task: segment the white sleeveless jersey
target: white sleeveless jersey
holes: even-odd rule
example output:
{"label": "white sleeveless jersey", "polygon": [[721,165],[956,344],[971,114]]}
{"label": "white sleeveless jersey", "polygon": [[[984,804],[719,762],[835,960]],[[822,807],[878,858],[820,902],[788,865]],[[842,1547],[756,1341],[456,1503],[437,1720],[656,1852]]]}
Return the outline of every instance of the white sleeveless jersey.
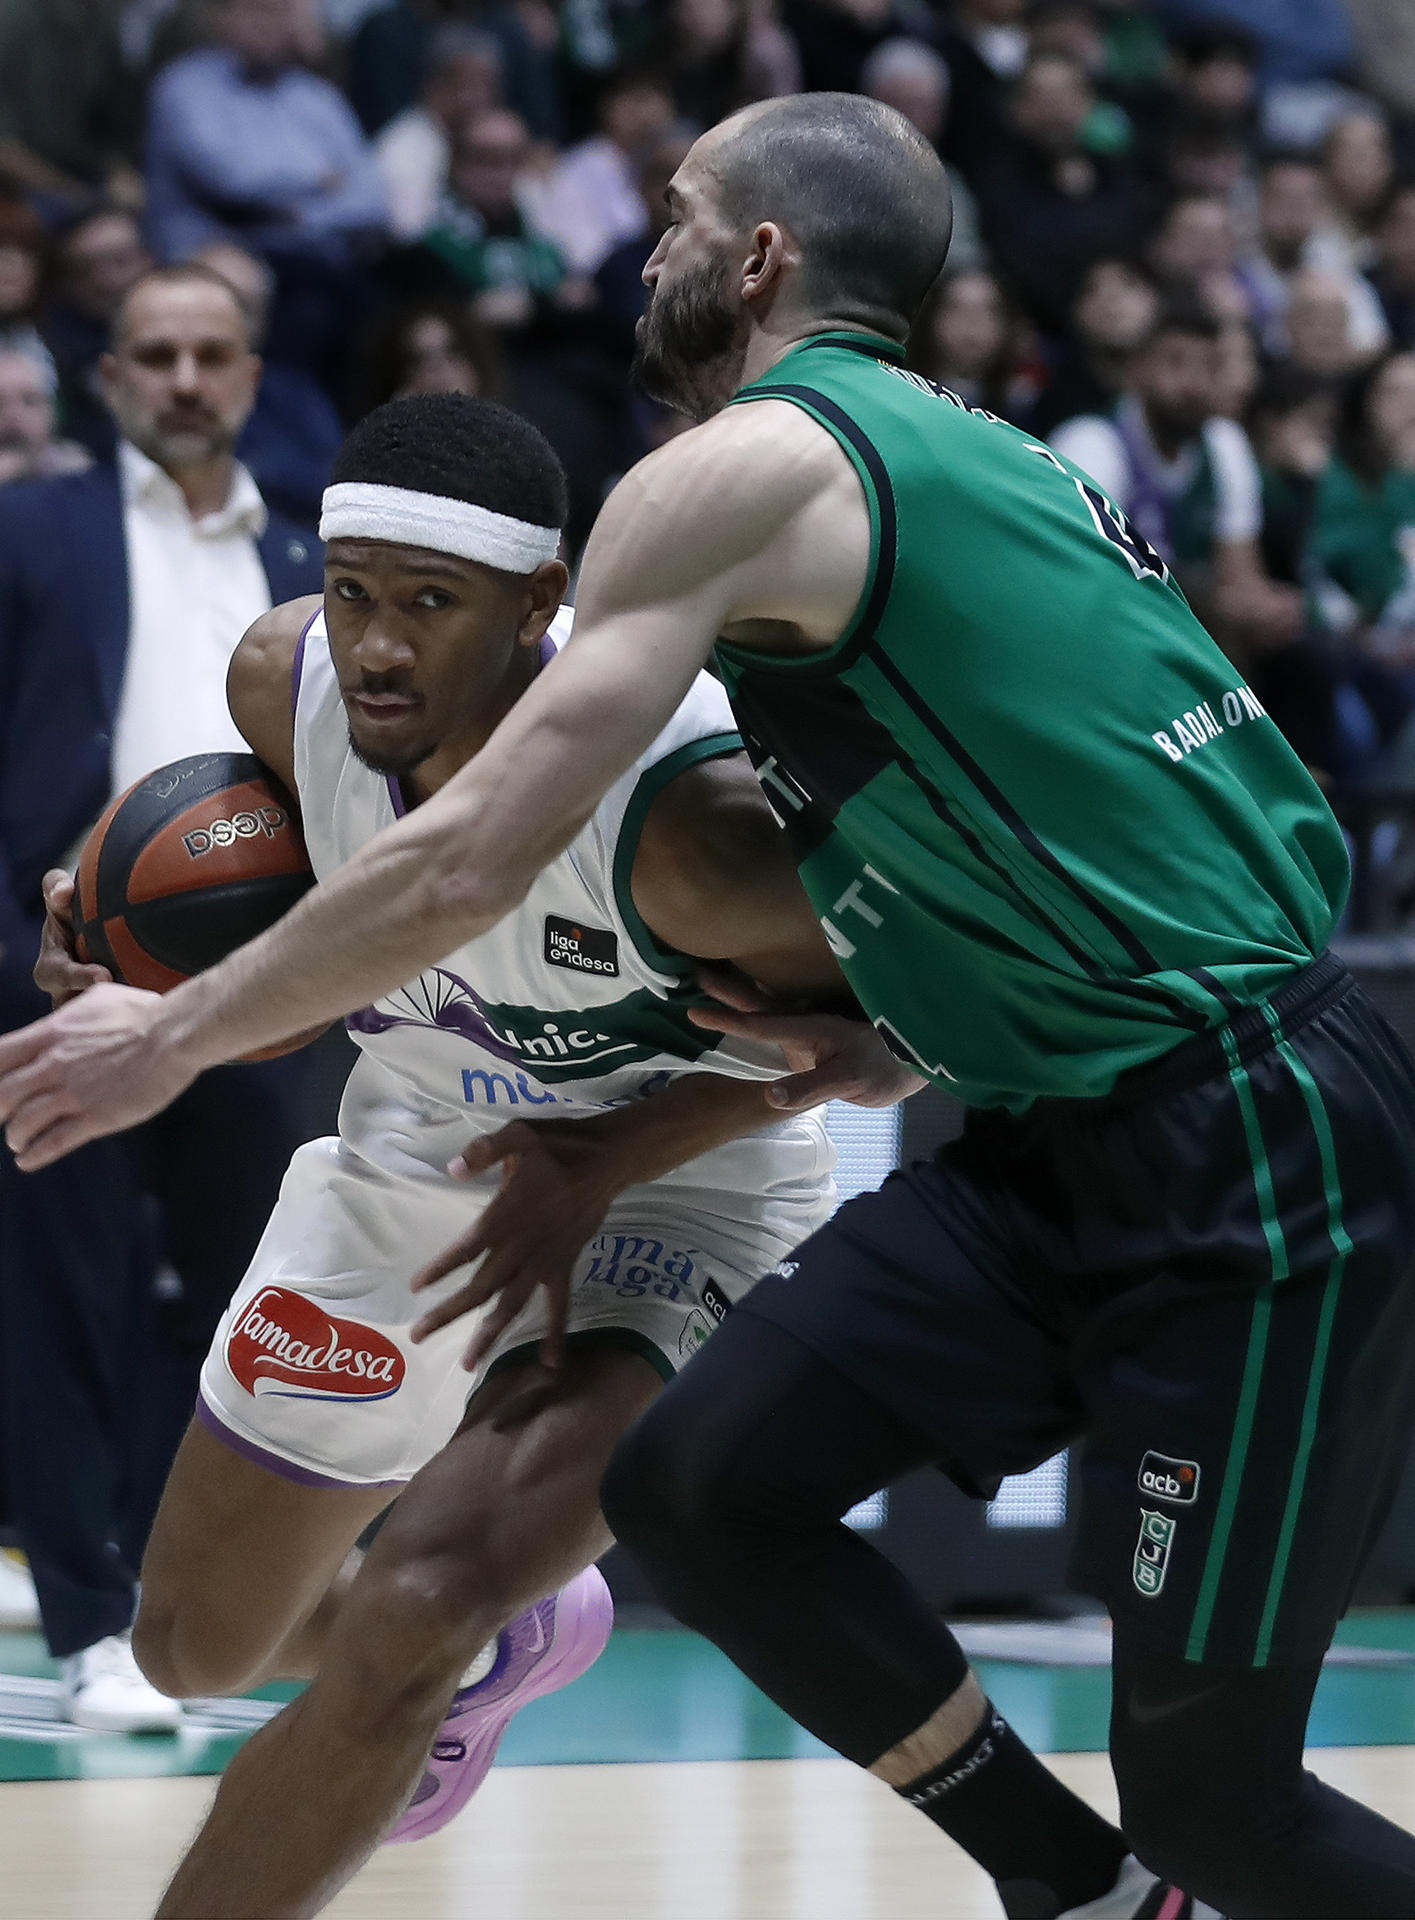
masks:
{"label": "white sleeveless jersey", "polygon": [[[727,697],[713,677],[700,673],[669,725],[608,793],[573,842],[539,874],[523,902],[488,932],[457,949],[406,986],[349,1017],[346,1025],[365,1057],[354,1070],[341,1114],[341,1132],[360,1152],[382,1160],[375,1134],[397,1133],[397,1155],[423,1159],[416,1133],[440,1134],[454,1117],[464,1131],[491,1130],[512,1118],[581,1116],[651,1094],[682,1073],[706,1071],[768,1079],[786,1068],[778,1050],[713,1036],[687,1020],[687,1007],[703,1003],[688,959],[660,948],[635,909],[629,884],[640,831],[655,795],[684,768],[740,749]],[[405,811],[398,783],[368,770],[353,753],[321,611],[306,629],[295,666],[295,774],[304,832],[315,874],[323,879]],[[764,1192],[804,1179],[819,1182],[833,1161],[820,1115],[779,1125],[703,1157],[670,1178],[674,1183]],[[543,644],[543,661],[568,639],[573,613],[562,608]],[[445,1157],[445,1141],[430,1139],[427,1158]]]}

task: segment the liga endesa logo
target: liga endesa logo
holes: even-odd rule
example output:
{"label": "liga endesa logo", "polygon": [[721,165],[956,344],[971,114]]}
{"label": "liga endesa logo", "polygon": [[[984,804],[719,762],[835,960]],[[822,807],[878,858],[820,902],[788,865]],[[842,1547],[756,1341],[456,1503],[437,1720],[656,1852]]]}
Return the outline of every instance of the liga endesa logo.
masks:
{"label": "liga endesa logo", "polygon": [[390,1338],[366,1324],[334,1317],[292,1290],[268,1286],[243,1307],[226,1341],[226,1361],[235,1379],[255,1397],[268,1394],[333,1399],[375,1400],[389,1397],[402,1385],[406,1369],[404,1356]]}

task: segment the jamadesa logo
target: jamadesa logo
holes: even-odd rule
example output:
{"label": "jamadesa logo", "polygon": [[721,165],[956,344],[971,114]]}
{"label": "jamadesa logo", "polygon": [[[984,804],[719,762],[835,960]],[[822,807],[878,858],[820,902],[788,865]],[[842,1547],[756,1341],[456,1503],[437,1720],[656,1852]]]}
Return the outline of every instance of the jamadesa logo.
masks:
{"label": "jamadesa logo", "polygon": [[226,1341],[226,1361],[235,1379],[253,1395],[275,1394],[296,1397],[371,1400],[389,1397],[403,1384],[405,1358],[393,1341],[377,1330],[359,1322],[336,1318],[292,1290],[268,1286],[243,1307]]}

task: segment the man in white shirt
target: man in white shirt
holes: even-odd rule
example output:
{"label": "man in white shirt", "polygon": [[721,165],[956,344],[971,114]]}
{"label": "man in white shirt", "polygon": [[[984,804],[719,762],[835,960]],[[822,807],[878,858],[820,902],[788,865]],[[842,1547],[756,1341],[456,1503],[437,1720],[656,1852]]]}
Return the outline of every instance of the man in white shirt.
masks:
{"label": "man in white shirt", "polygon": [[[117,464],[0,488],[0,1031],[24,1024],[46,1005],[29,980],[42,922],[41,876],[70,857],[111,795],[158,764],[199,751],[243,748],[224,705],[225,668],[244,629],[275,602],[319,587],[321,567],[316,537],[269,512],[231,450],[252,407],[260,372],[235,295],[210,269],[180,266],[145,274],[122,305],[101,382],[120,434]],[[31,1181],[0,1154],[0,1476],[33,1568],[51,1652],[66,1661],[64,1705],[77,1724],[110,1730],[176,1725],[180,1710],[140,1680],[126,1644],[141,1550],[212,1328],[251,1251],[298,1133],[293,1104],[300,1063],[280,1061],[210,1075],[184,1112],[118,1138],[56,1180]]]}
{"label": "man in white shirt", "polygon": [[1084,415],[1063,423],[1050,436],[1053,448],[1084,471],[1165,560],[1226,642],[1271,648],[1292,643],[1302,631],[1302,597],[1298,589],[1274,583],[1266,575],[1259,548],[1262,515],[1260,474],[1243,428],[1213,411],[1220,370],[1220,323],[1200,307],[1178,306],[1162,310],[1128,365],[1125,390],[1111,415]]}

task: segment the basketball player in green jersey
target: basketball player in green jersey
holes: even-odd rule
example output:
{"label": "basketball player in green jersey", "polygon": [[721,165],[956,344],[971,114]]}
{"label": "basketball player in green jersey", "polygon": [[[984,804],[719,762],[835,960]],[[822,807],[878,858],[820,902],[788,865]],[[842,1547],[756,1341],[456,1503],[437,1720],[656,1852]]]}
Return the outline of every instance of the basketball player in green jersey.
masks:
{"label": "basketball player in green jersey", "polygon": [[[714,642],[762,783],[794,838],[801,876],[858,998],[903,1055],[973,1109],[962,1141],[846,1208],[757,1291],[625,1443],[605,1489],[610,1516],[683,1617],[709,1634],[803,1723],[902,1792],[992,1867],[1013,1920],[1048,1920],[1067,1905],[1055,1869],[1008,1868],[1004,1783],[1021,1756],[944,1628],[839,1516],[861,1495],[926,1459],[978,1494],[1070,1442],[1081,1445],[1083,1496],[1075,1579],[1105,1599],[1116,1624],[1112,1748],[1128,1839],[1147,1866],[1242,1920],[1415,1914],[1415,1839],[1302,1774],[1302,1734],[1323,1651],[1386,1509],[1415,1408],[1415,1074],[1393,1035],[1325,947],[1347,885],[1341,837],[1318,792],[1152,554],[1083,473],[902,369],[902,341],[947,248],[947,197],[940,163],[898,115],[852,96],[814,95],[752,107],[701,139],[673,181],[671,226],[650,261],[641,360],[646,383],[702,422],[637,468],[607,504],[583,564],[577,634],[467,769],[259,941],[159,1003],[106,986],[0,1046],[0,1118],[23,1167],[152,1112],[202,1068],[364,1002],[505,913],[672,708]],[[1152,1920],[1185,1911],[1163,1893]]]}

